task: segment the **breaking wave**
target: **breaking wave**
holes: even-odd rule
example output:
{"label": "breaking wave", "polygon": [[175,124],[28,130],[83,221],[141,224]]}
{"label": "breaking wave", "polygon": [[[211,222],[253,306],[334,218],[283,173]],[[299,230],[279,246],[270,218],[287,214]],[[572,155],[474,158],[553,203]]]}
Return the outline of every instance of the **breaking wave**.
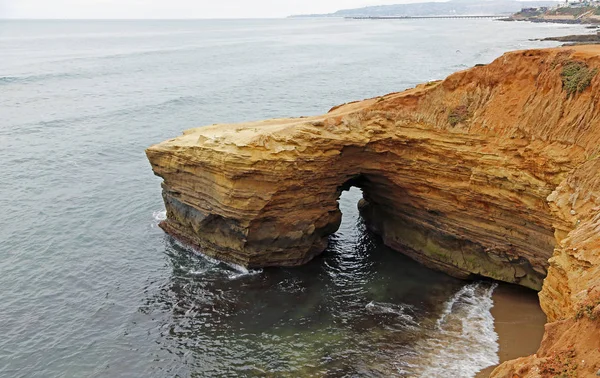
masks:
{"label": "breaking wave", "polygon": [[494,329],[494,319],[489,310],[493,307],[492,293],[497,285],[480,282],[464,286],[445,303],[442,311],[436,322],[426,332],[425,337],[418,341],[412,354],[404,361],[398,364],[398,371],[402,377],[473,377],[478,372],[485,368],[499,363],[498,350],[498,336]]}

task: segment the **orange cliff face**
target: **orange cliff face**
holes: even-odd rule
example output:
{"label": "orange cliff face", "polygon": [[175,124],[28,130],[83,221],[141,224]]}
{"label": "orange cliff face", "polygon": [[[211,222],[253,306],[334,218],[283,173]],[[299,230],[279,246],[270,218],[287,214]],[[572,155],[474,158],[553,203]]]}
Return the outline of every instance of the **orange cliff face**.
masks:
{"label": "orange cliff face", "polygon": [[[428,83],[406,91],[337,107],[323,116],[273,120],[231,125],[216,125],[188,130],[181,136],[150,147],[146,152],[155,173],[162,177],[167,219],[160,226],[173,236],[199,248],[205,254],[245,266],[298,265],[306,262],[326,249],[328,235],[338,229],[341,217],[337,202],[341,192],[351,186],[363,188],[364,197],[359,206],[368,226],[381,235],[386,244],[431,267],[461,278],[483,276],[540,290],[541,303],[550,320],[542,346],[536,356],[503,364],[492,375],[498,377],[544,377],[563,365],[585,377],[600,369],[600,306],[600,90],[600,45],[567,48],[510,52],[488,65],[453,74],[441,82]],[[577,338],[576,331],[599,337]]]}

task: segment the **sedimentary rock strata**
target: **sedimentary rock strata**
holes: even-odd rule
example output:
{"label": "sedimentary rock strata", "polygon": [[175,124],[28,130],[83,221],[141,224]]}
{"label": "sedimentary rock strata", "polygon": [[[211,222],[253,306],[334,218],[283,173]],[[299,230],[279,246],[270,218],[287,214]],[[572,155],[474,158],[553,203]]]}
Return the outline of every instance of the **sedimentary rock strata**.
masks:
{"label": "sedimentary rock strata", "polygon": [[[592,317],[576,318],[584,305],[586,314],[595,314],[594,300],[600,275],[600,221],[598,195],[600,191],[600,82],[595,72],[600,65],[600,47],[582,46],[567,48],[511,52],[486,65],[454,74],[442,81],[424,84],[403,92],[335,107],[323,116],[209,126],[188,130],[181,136],[150,147],[146,152],[155,173],[164,179],[163,192],[168,218],[160,225],[166,232],[217,258],[250,267],[296,265],[307,262],[326,248],[328,236],[339,227],[341,216],[337,201],[342,191],[353,185],[362,188],[364,197],[359,206],[368,226],[381,235],[386,245],[402,250],[423,264],[461,278],[484,276],[540,290],[547,274],[540,300],[551,321],[569,319],[570,325],[553,325],[547,335],[567,333],[579,324],[599,330]],[[532,376],[537,359],[533,357],[521,366],[506,364],[497,369],[494,376]],[[585,371],[597,367],[589,361]],[[555,351],[551,345],[542,350]]]}

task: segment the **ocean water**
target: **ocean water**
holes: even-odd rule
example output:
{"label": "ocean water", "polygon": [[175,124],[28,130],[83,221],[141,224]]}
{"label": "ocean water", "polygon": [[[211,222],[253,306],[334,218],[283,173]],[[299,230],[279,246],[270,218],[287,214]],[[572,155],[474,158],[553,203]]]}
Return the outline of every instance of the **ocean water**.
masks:
{"label": "ocean water", "polygon": [[159,179],[153,175],[143,152],[147,146],[177,135],[186,128],[215,123],[317,114],[339,103],[398,91],[480,63],[487,63],[508,50],[556,45],[529,39],[582,32],[581,26],[497,22],[490,20],[392,20],[293,19],[281,20],[152,21],[0,21],[0,281],[0,376],[5,377],[380,377],[472,377],[478,370],[498,362],[498,344],[490,312],[493,283],[460,281],[427,269],[382,245],[377,237],[368,233],[356,211],[360,190],[352,189],[339,200],[344,216],[340,230],[331,237],[328,251],[304,267],[247,271],[196,255],[167,236],[156,226],[164,216]]}

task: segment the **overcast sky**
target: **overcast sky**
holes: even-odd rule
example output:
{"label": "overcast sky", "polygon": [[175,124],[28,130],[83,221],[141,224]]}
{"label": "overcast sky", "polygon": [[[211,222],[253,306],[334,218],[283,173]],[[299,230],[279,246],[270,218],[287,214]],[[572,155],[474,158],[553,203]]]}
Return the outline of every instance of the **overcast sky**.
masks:
{"label": "overcast sky", "polygon": [[432,1],[430,0],[0,0],[0,18],[245,18],[268,17],[283,17],[293,14],[316,13],[326,13],[338,10],[373,5]]}

